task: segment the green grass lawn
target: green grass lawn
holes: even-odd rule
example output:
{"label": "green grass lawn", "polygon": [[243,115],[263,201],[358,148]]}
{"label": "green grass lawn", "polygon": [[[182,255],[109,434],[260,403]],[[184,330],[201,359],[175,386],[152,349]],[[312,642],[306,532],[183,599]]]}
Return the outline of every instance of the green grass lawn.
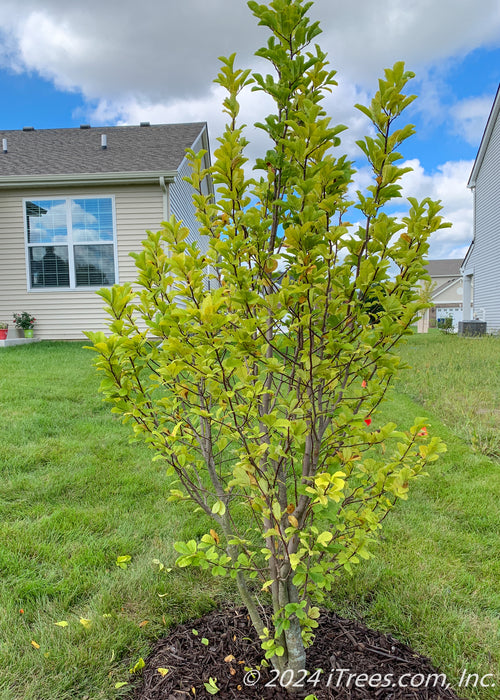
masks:
{"label": "green grass lawn", "polygon": [[[173,623],[196,617],[234,595],[230,582],[193,570],[170,570],[176,557],[172,542],[206,532],[208,522],[184,506],[168,503],[164,469],[144,446],[128,443],[129,432],[101,401],[91,353],[75,343],[40,343],[0,351],[0,460],[2,480],[0,495],[0,700],[56,700],[113,698],[127,693],[129,685],[116,690],[114,684],[131,680],[128,670]],[[497,688],[460,689],[463,698],[497,699],[500,682],[500,464],[474,435],[490,435],[491,417],[500,407],[498,380],[498,339],[468,339],[434,334],[413,337],[403,351],[414,370],[406,372],[377,421],[394,420],[408,427],[416,414],[429,416],[430,430],[446,439],[449,451],[387,520],[376,558],[359,568],[352,578],[339,579],[330,604],[340,613],[364,619],[367,624],[388,631],[426,655],[455,683],[462,673],[495,674]],[[116,558],[127,554],[132,558],[125,570],[116,566]]]}
{"label": "green grass lawn", "polygon": [[412,367],[411,371],[405,372],[399,386],[411,398],[433,411],[458,435],[468,441],[475,451],[500,460],[500,337],[493,336],[465,338],[435,330],[426,335],[414,335],[411,342],[402,349],[402,356]]}

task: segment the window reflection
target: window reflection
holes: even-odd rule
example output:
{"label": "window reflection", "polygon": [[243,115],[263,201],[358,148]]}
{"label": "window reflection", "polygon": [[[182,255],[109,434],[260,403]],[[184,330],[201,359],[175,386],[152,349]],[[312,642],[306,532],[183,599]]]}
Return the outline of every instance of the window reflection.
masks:
{"label": "window reflection", "polygon": [[67,247],[63,246],[38,246],[30,248],[30,260],[31,282],[31,287],[70,287],[69,274],[68,251]]}
{"label": "window reflection", "polygon": [[37,244],[66,243],[67,239],[67,227],[66,204],[64,200],[35,200],[26,203],[26,216],[27,224],[28,242]]}
{"label": "window reflection", "polygon": [[114,263],[113,246],[96,245],[80,246],[74,248],[76,279],[76,286],[97,286],[110,285],[114,284]]}

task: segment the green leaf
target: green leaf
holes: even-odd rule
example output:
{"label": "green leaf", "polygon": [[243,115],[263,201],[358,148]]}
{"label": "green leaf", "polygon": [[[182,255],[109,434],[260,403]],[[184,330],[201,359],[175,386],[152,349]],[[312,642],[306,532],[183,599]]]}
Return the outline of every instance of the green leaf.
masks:
{"label": "green leaf", "polygon": [[208,693],[212,695],[213,695],[217,694],[220,690],[220,689],[217,685],[217,678],[214,678],[210,677],[208,682],[204,682],[204,686]]}

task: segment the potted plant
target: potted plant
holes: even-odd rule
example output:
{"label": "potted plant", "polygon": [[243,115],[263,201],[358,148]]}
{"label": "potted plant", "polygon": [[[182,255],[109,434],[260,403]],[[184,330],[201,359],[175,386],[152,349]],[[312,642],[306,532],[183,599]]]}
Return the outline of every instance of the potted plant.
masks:
{"label": "potted plant", "polygon": [[5,340],[7,336],[8,330],[8,323],[6,322],[0,321],[0,340]]}
{"label": "potted plant", "polygon": [[27,312],[24,311],[19,314],[14,313],[13,315],[16,328],[24,330],[24,336],[28,338],[33,338],[33,328],[36,318]]}

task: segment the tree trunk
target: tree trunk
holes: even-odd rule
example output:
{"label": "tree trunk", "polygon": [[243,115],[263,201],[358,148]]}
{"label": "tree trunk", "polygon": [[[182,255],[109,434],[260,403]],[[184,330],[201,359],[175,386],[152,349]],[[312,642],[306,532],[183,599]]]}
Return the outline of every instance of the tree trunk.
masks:
{"label": "tree trunk", "polygon": [[[285,652],[283,657],[272,657],[273,666],[280,672],[280,684],[287,689],[289,693],[294,693],[298,690],[293,688],[293,684],[303,676],[298,673],[306,669],[306,654],[302,637],[300,622],[296,616],[292,615],[289,620],[290,624],[289,628],[285,630],[283,634],[285,646]],[[279,582],[279,597],[280,609],[282,609],[289,603],[299,603],[298,593],[291,579],[293,573],[288,565],[282,568],[283,580]]]}

